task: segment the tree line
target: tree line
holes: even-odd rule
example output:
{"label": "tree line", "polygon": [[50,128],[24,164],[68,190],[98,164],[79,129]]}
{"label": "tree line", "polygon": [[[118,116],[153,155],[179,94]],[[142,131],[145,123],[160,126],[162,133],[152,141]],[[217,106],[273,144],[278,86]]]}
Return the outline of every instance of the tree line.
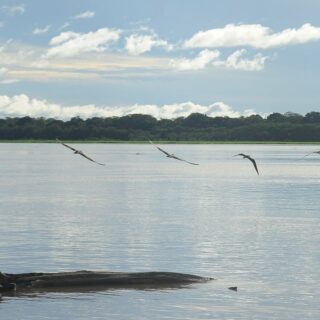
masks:
{"label": "tree line", "polygon": [[49,118],[13,117],[0,119],[0,140],[49,140],[57,138],[64,140],[104,140],[127,141],[161,140],[166,141],[273,141],[320,142],[320,112],[310,112],[303,116],[296,113],[288,112],[283,114],[273,113],[264,119],[258,115],[253,115],[246,117],[233,118],[225,117],[211,117],[196,112],[186,117],[181,117],[174,119],[157,119],[149,115],[135,114],[118,117],[111,117],[105,118],[95,117],[84,120],[78,117],[65,121]]}

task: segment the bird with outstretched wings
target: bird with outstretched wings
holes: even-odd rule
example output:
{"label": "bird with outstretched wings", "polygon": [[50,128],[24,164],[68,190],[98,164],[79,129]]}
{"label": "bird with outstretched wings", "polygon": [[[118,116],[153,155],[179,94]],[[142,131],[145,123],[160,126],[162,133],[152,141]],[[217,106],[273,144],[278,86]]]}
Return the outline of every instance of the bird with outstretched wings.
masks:
{"label": "bird with outstretched wings", "polygon": [[190,162],[184,159],[182,159],[178,157],[173,154],[168,153],[168,152],[156,145],[150,140],[148,141],[160,151],[163,153],[169,158],[175,159],[181,161],[188,163],[192,165],[200,165],[197,163]]}
{"label": "bird with outstretched wings", "polygon": [[88,160],[95,163],[99,165],[105,166],[105,164],[101,163],[98,162],[89,157],[80,150],[78,150],[68,145],[61,141],[57,138],[55,139],[64,146],[68,148],[74,152],[74,154],[78,154],[82,156]]}
{"label": "bird with outstretched wings", "polygon": [[253,158],[248,155],[241,153],[233,156],[241,156],[245,159],[247,159],[251,161],[258,175],[259,175],[258,167],[257,166],[256,162]]}

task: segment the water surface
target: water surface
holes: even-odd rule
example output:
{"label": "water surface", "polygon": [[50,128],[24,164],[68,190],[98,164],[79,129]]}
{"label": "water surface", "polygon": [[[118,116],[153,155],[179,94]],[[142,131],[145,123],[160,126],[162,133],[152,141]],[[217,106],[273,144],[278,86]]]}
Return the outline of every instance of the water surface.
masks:
{"label": "water surface", "polygon": [[[80,270],[139,271],[174,271],[213,277],[218,280],[177,290],[113,290],[41,293],[30,296],[3,297],[0,301],[1,319],[157,319],[319,319],[320,248],[320,231],[319,202],[320,196],[320,156],[314,155],[301,159],[307,153],[317,150],[318,146],[284,145],[161,145],[164,149],[190,161],[201,163],[197,166],[167,158],[151,145],[101,144],[72,144],[98,161],[106,163],[105,167],[94,164],[58,144],[0,144],[1,169],[0,186],[0,270],[7,273],[30,272],[50,272]],[[261,175],[256,174],[252,165],[248,160],[231,156],[241,152],[249,154],[256,159]],[[227,290],[231,286],[238,286],[238,292]]]}

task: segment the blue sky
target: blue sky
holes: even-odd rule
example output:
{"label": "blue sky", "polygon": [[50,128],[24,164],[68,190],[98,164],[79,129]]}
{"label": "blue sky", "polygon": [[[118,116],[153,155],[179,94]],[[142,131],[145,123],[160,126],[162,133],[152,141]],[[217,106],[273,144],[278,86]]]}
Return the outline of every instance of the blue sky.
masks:
{"label": "blue sky", "polygon": [[184,0],[123,0],[111,1],[93,0],[87,1],[75,0],[50,2],[37,0],[19,1],[2,0],[0,6],[0,116],[40,116],[67,119],[74,116],[86,118],[96,116],[119,116],[132,113],[147,113],[159,118],[173,118],[199,112],[212,116],[223,115],[234,117],[244,115],[291,111],[303,114],[312,111],[319,111],[319,89],[320,65],[318,61],[320,45],[320,2],[315,0],[295,1],[284,0],[257,2],[252,0],[198,1]]}

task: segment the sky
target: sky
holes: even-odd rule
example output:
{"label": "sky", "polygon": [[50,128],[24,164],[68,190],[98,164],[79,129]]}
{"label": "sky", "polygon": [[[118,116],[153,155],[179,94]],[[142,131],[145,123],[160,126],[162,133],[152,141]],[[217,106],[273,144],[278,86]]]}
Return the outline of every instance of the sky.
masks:
{"label": "sky", "polygon": [[34,0],[18,1],[0,0],[0,118],[24,116],[54,118],[65,120],[78,116],[82,118],[118,116],[137,113],[149,114],[159,119],[185,117],[194,112],[198,112],[212,116],[225,116],[236,117],[257,114],[264,116],[274,112],[293,112],[304,114],[313,111],[320,111],[320,65],[319,61],[320,43],[320,0],[272,0],[259,2],[252,0],[226,0],[222,1],[206,0],[84,0],[52,1]]}

